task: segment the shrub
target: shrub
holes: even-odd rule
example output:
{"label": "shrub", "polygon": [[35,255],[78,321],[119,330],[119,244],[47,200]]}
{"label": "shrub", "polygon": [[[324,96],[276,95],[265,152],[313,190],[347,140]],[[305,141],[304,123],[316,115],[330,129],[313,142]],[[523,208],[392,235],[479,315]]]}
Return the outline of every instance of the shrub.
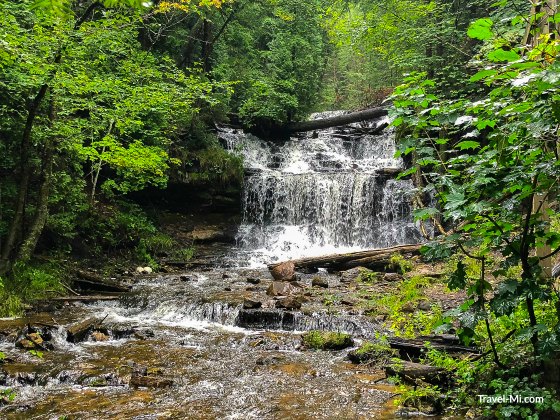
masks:
{"label": "shrub", "polygon": [[308,348],[320,350],[340,350],[354,345],[352,338],[349,334],[337,332],[319,331],[311,331],[304,334],[302,338],[303,344]]}

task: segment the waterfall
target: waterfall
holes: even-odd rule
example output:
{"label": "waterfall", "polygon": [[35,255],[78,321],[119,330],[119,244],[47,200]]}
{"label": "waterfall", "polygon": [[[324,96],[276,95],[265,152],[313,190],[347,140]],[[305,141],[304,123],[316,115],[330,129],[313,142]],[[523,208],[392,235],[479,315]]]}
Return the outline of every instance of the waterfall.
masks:
{"label": "waterfall", "polygon": [[[402,169],[402,160],[395,158],[394,131],[386,130],[380,135],[370,135],[367,130],[382,122],[377,121],[371,123],[316,131],[292,138],[282,144],[265,141],[239,130],[223,128],[220,135],[231,152],[243,154],[246,173],[243,196],[243,221],[238,233],[238,244],[247,257],[247,265],[254,266],[279,260],[332,253],[362,250],[418,242],[421,236],[412,218],[411,197],[414,186],[410,180],[396,180],[393,175],[387,175],[388,170]],[[316,114],[311,118],[324,118],[335,113]]]}

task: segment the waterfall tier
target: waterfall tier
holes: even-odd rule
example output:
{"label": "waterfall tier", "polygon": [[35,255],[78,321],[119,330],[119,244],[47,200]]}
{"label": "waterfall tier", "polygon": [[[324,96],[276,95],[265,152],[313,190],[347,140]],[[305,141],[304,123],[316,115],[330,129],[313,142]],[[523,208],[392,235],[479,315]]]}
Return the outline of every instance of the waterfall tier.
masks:
{"label": "waterfall tier", "polygon": [[[339,252],[346,252],[419,242],[421,236],[412,218],[411,199],[414,187],[410,180],[395,180],[386,171],[402,168],[402,161],[395,158],[394,132],[387,130],[381,135],[367,135],[367,129],[381,122],[374,122],[365,126],[354,125],[346,128],[331,128],[293,138],[281,144],[268,142],[235,129],[222,129],[221,136],[230,151],[243,154],[246,173],[243,198],[243,221],[238,234],[238,242],[250,265],[259,265],[279,260]],[[316,118],[326,116],[320,113]]]}

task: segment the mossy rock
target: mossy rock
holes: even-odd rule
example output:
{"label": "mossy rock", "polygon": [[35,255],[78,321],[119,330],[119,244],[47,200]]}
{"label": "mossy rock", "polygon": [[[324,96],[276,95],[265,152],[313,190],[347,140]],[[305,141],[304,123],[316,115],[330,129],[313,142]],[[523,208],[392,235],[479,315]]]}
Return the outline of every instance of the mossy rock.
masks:
{"label": "mossy rock", "polygon": [[341,350],[353,346],[354,342],[351,336],[345,333],[322,331],[311,331],[304,334],[302,337],[303,344],[308,348],[322,350]]}
{"label": "mossy rock", "polygon": [[366,342],[357,349],[349,352],[348,357],[351,362],[357,364],[363,364],[373,362],[380,363],[384,363],[388,361],[393,357],[398,356],[398,351],[392,348],[386,343],[378,343]]}

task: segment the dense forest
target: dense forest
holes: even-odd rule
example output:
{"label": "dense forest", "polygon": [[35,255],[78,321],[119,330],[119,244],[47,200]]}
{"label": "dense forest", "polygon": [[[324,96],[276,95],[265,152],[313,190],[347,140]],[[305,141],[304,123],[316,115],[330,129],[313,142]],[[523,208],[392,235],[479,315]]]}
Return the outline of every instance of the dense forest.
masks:
{"label": "dense forest", "polygon": [[[20,315],[29,303],[65,291],[68,271],[82,259],[103,260],[121,258],[158,269],[157,254],[164,252],[177,259],[192,256],[193,248],[160,231],[157,220],[142,204],[142,198],[177,183],[196,189],[240,189],[243,181],[243,159],[225,150],[215,128],[223,124],[270,136],[289,123],[306,120],[312,112],[385,108],[397,137],[398,154],[408,165],[400,177],[414,179],[414,215],[427,240],[421,252],[426,260],[454,262],[447,280],[448,289],[465,293],[459,308],[440,314],[432,326],[437,334],[456,333],[464,346],[475,345],[483,349],[481,356],[458,358],[431,348],[426,355],[431,364],[446,371],[446,386],[422,381],[402,390],[401,400],[420,406],[438,401],[470,415],[503,418],[555,418],[560,412],[560,299],[554,263],[560,248],[560,222],[557,198],[560,176],[560,89],[559,38],[560,12],[556,1],[411,0],[184,0],[144,2],[135,0],[25,0],[0,2],[0,315]],[[479,405],[478,395],[545,397],[535,404]]]}

